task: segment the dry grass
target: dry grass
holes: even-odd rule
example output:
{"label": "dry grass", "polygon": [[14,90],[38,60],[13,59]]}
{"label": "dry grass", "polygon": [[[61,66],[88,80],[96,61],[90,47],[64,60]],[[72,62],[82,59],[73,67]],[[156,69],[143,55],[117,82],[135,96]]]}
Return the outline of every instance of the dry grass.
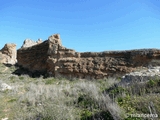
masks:
{"label": "dry grass", "polygon": [[[19,76],[11,74],[15,68],[12,66],[10,70],[10,68],[2,74],[0,74],[1,79],[0,80],[2,82],[4,82],[13,87],[13,89],[0,92],[0,119],[7,117],[7,118],[15,120],[89,120],[89,119],[93,120],[97,120],[97,119],[101,120],[106,119],[110,120],[113,119],[117,120],[122,119],[123,115],[121,109],[116,103],[112,101],[108,95],[103,93],[102,91],[107,88],[111,85],[117,81],[114,79],[108,79],[96,81],[80,80],[75,80],[71,81],[64,79],[59,80],[52,78],[43,79],[42,77],[38,78],[32,78],[26,75]],[[5,68],[2,64],[1,69]]]}
{"label": "dry grass", "polygon": [[151,80],[143,84],[136,84],[130,87],[126,86],[119,86],[111,87],[120,81],[114,78],[109,78],[101,80],[91,80],[93,81],[85,80],[81,80],[73,79],[75,80],[60,79],[48,78],[44,79],[43,77],[36,78],[32,78],[27,75],[23,75],[19,76],[12,74],[10,74],[16,70],[15,66],[7,67],[1,64],[0,65],[0,70],[3,71],[0,75],[0,83],[6,83],[14,89],[0,92],[0,120],[3,118],[9,118],[9,120],[113,120],[111,119],[118,120],[123,119],[128,120],[132,120],[136,119],[139,120],[143,120],[143,118],[125,118],[127,114],[142,113],[149,113],[149,107],[151,107],[151,102],[154,106],[155,111],[159,116],[160,112],[160,95],[159,97],[160,89],[160,80]]}

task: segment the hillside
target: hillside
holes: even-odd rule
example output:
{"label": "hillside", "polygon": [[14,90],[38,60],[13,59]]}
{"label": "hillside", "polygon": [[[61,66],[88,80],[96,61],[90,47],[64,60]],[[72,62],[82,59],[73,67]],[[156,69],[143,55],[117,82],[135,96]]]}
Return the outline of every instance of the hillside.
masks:
{"label": "hillside", "polygon": [[160,79],[155,79],[149,80],[143,83],[135,82],[135,84],[131,84],[130,87],[124,85],[123,87],[117,83],[121,83],[121,78],[110,78],[95,80],[76,79],[72,79],[68,80],[64,78],[58,79],[51,77],[47,78],[43,78],[43,76],[33,78],[26,74],[20,75],[13,74],[16,70],[21,68],[15,66],[11,66],[0,64],[0,101],[0,119],[8,118],[8,120],[113,120],[125,120],[143,120],[143,118],[138,117],[136,118],[129,115],[136,114],[150,114],[151,111],[154,114],[160,115]]}

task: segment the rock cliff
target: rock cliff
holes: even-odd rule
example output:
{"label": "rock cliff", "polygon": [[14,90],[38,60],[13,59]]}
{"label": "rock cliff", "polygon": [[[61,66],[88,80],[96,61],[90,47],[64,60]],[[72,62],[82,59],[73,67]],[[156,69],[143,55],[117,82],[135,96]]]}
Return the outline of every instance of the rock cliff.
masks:
{"label": "rock cliff", "polygon": [[74,78],[72,77],[80,78],[93,79],[98,79],[117,74],[117,75],[122,74],[128,73],[135,70],[138,67],[147,67],[148,65],[152,65],[152,66],[160,64],[160,50],[158,49],[142,49],[138,50],[118,51],[94,52],[85,52],[81,53],[74,50],[63,47],[61,41],[59,33],[54,35],[50,36],[47,40],[41,43],[30,47],[22,48],[17,51],[17,56],[18,64],[27,69],[33,72],[39,71],[40,72],[47,73],[55,77],[61,77]]}
{"label": "rock cliff", "polygon": [[5,45],[0,51],[0,63],[9,64],[10,64],[14,65],[17,61],[16,56],[17,58],[17,54],[16,45],[14,44],[5,44]]}

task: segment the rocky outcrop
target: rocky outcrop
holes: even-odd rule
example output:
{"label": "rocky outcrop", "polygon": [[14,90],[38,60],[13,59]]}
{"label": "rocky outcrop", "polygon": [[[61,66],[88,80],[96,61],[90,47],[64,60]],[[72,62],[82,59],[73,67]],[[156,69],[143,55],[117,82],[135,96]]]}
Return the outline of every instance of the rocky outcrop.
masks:
{"label": "rocky outcrop", "polygon": [[148,68],[146,68],[144,67],[134,72],[129,73],[123,76],[120,83],[118,84],[121,85],[131,85],[137,83],[142,83],[146,82],[150,80],[155,80],[160,79],[160,66],[153,67],[151,66]]}
{"label": "rocky outcrop", "polygon": [[18,61],[18,64],[27,69],[33,72],[39,71],[40,72],[44,72],[49,74],[55,77],[65,77],[70,78],[77,77],[75,78],[98,79],[103,78],[109,76],[115,75],[115,74],[119,75],[123,74],[128,73],[135,70],[139,67],[151,65],[160,65],[160,50],[156,49],[144,49],[136,50],[120,51],[116,51],[94,52],[85,52],[81,53],[71,49],[66,48],[62,46],[59,34],[57,34],[50,36],[47,40],[39,44],[26,48],[22,48],[17,51],[18,55],[17,57]]}
{"label": "rocky outcrop", "polygon": [[0,83],[0,91],[11,90],[12,88],[12,87],[5,83]]}
{"label": "rocky outcrop", "polygon": [[16,45],[14,44],[5,44],[5,45],[0,51],[0,63],[9,64],[10,64],[14,65],[17,61],[16,56],[17,58],[17,54]]}
{"label": "rocky outcrop", "polygon": [[41,39],[38,39],[38,41],[34,41],[29,39],[25,39],[25,40],[21,48],[29,47],[39,44],[43,42]]}

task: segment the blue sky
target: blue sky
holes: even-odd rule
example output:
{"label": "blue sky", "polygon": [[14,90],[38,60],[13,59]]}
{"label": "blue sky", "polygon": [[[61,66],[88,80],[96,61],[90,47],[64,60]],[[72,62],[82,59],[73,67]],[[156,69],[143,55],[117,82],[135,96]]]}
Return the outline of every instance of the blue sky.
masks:
{"label": "blue sky", "polygon": [[160,0],[0,0],[0,48],[2,48],[5,43],[13,43],[17,44],[17,48],[21,48],[23,41],[27,38],[34,40],[40,39],[45,40],[51,35],[58,32],[61,36],[62,43],[65,47],[73,49],[80,52],[90,51],[94,52],[97,51],[97,52],[109,50],[125,50],[147,48],[156,48],[160,49]]}

